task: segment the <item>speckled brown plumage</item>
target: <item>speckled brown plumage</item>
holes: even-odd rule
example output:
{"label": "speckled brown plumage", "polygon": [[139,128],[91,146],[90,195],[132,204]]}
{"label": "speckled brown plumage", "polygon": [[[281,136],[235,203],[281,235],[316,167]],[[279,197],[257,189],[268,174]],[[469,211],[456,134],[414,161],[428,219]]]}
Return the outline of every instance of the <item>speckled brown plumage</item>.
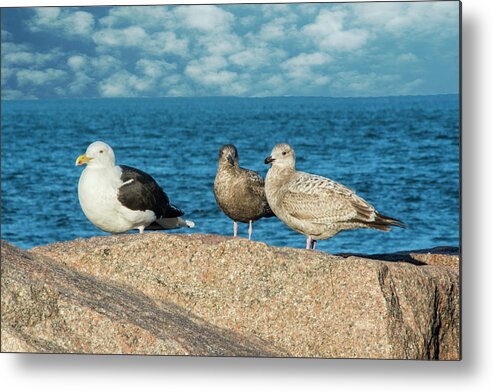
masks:
{"label": "speckled brown plumage", "polygon": [[294,230],[307,236],[307,248],[316,240],[329,238],[341,231],[359,228],[372,228],[380,230],[389,231],[391,226],[397,226],[404,227],[403,223],[397,220],[378,213],[373,206],[357,195],[350,189],[325,177],[297,171],[295,167],[295,153],[291,146],[284,144],[279,144],[274,147],[272,154],[265,162],[273,164],[267,173],[265,189],[267,199],[276,216]]}
{"label": "speckled brown plumage", "polygon": [[264,181],[261,175],[254,171],[239,167],[237,149],[232,145],[225,145],[220,148],[218,163],[218,167],[214,183],[214,194],[217,204],[224,213],[235,222],[250,223],[264,217],[270,217],[274,215],[266,199],[264,187]]}

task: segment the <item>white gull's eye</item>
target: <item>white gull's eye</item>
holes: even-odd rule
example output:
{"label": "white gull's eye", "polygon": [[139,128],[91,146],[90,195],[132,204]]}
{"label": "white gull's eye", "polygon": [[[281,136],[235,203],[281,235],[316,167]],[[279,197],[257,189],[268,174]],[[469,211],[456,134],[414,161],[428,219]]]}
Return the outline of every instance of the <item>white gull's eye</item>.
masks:
{"label": "white gull's eye", "polygon": [[102,154],[103,152],[103,150],[100,150],[99,153]]}

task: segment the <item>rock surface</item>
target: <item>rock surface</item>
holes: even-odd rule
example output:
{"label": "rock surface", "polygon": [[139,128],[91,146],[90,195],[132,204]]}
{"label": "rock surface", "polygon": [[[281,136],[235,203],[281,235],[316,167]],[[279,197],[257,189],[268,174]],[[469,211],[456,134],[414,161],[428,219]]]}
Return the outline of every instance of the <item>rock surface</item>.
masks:
{"label": "rock surface", "polygon": [[113,282],[103,281],[56,263],[48,258],[22,251],[2,242],[2,351],[17,351],[67,353],[114,353],[233,356],[237,355],[260,356],[282,355],[282,351],[270,349],[267,343],[255,338],[248,340],[234,333],[223,330],[189,314],[174,304],[155,301],[130,287]]}
{"label": "rock surface", "polygon": [[71,241],[35,248],[28,253],[2,242],[2,351],[36,351],[114,353],[319,357],[330,358],[396,358],[457,360],[460,356],[459,338],[460,334],[459,276],[457,251],[449,248],[384,255],[331,255],[317,251],[271,247],[263,243],[210,235],[178,235],[159,233],[148,233],[141,235],[122,235]]}

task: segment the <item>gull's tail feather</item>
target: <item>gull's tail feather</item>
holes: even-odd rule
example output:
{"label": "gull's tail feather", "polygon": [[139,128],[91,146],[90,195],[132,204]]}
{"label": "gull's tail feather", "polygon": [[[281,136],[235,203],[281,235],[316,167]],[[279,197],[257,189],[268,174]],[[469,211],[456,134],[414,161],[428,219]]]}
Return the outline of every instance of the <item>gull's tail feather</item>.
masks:
{"label": "gull's tail feather", "polygon": [[402,227],[400,228],[405,228],[407,227],[405,223],[397,219],[386,216],[379,213],[376,213],[375,221],[371,222],[367,222],[368,226],[372,228],[380,230],[387,231],[391,230],[391,226]]}
{"label": "gull's tail feather", "polygon": [[157,220],[153,223],[145,228],[145,230],[166,230],[180,228],[193,228],[196,224],[192,221],[186,220],[180,217],[175,217],[173,218],[162,218]]}
{"label": "gull's tail feather", "polygon": [[193,228],[195,227],[195,223],[193,221],[185,220],[186,226],[189,228]]}

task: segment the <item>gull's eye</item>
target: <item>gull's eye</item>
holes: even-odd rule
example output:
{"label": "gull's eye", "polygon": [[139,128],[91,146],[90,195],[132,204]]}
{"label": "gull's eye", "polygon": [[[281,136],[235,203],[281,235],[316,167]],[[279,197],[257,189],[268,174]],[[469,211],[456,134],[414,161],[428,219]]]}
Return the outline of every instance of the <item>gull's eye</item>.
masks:
{"label": "gull's eye", "polygon": [[100,150],[99,153],[102,154],[103,152],[103,150]]}
{"label": "gull's eye", "polygon": [[288,153],[285,151],[283,151],[282,154],[284,156]]}

